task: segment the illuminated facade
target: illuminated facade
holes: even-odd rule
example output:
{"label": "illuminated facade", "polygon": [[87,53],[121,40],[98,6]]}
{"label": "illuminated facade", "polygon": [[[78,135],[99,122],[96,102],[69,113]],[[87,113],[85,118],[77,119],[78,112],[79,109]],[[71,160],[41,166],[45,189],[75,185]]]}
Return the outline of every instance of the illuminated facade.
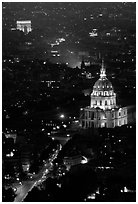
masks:
{"label": "illuminated facade", "polygon": [[31,21],[29,20],[25,20],[27,21],[18,21],[16,22],[17,26],[17,30],[23,31],[26,35],[27,34],[32,31],[31,25]]}
{"label": "illuminated facade", "polygon": [[72,165],[73,166],[80,164],[85,164],[89,161],[88,160],[86,157],[79,155],[75,155],[77,156],[65,157],[64,157],[63,161],[64,165],[69,169]]}
{"label": "illuminated facade", "polygon": [[100,77],[96,82],[93,87],[93,92],[92,90],[91,97],[90,106],[81,109],[81,113],[80,118],[81,127],[85,128],[89,128],[93,127],[98,128],[106,127],[109,128],[113,128],[117,126],[121,126],[127,124],[127,107],[118,107],[116,104],[116,95],[114,92],[113,87],[110,81],[107,79],[106,74],[106,69],[105,71],[103,60],[102,62],[102,66],[100,72]]}

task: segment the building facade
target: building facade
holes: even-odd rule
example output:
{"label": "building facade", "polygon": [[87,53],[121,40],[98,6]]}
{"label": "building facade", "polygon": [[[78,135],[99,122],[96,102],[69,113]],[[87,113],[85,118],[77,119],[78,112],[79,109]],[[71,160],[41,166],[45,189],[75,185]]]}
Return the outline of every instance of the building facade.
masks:
{"label": "building facade", "polygon": [[80,123],[82,128],[93,128],[91,127],[98,128],[106,127],[109,128],[113,128],[117,126],[121,126],[127,124],[127,107],[121,107],[117,106],[116,101],[116,94],[111,83],[107,78],[106,76],[106,72],[103,61],[102,60],[102,65],[100,71],[100,77],[95,83],[93,87],[93,92],[92,90],[91,97],[90,106],[83,108],[81,108],[80,119]]}
{"label": "building facade", "polygon": [[26,35],[27,34],[32,31],[31,25],[31,21],[29,20],[25,20],[27,21],[18,21],[16,22],[17,26],[17,30],[23,31]]}

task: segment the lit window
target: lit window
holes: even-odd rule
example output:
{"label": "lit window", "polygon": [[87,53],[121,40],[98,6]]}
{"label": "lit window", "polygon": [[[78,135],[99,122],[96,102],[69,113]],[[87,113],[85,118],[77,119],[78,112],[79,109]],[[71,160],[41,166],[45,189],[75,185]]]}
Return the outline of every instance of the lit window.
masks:
{"label": "lit window", "polygon": [[107,96],[108,94],[107,90],[106,92],[105,90],[104,95]]}

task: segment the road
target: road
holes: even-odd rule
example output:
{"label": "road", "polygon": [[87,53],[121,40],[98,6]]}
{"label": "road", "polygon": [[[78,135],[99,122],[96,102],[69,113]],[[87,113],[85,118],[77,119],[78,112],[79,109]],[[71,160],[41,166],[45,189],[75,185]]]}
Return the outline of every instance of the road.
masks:
{"label": "road", "polygon": [[17,185],[17,183],[14,187],[18,190],[15,192],[16,196],[14,200],[14,202],[23,202],[23,201],[31,190],[36,186],[43,182],[44,181],[49,177],[52,176],[48,173],[50,173],[50,170],[52,170],[53,164],[52,162],[55,160],[58,154],[61,149],[57,150],[55,150],[55,151],[49,160],[48,159],[42,168],[39,172],[38,174],[31,176],[33,177],[29,179],[31,180],[23,181],[21,185]]}

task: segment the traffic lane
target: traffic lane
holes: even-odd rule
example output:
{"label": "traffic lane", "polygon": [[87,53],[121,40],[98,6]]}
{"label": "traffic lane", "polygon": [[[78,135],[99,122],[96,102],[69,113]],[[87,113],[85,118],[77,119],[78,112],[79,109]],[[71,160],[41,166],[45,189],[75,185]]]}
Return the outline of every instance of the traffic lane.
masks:
{"label": "traffic lane", "polygon": [[45,163],[44,165],[38,174],[38,175],[35,179],[34,177],[34,181],[24,181],[22,185],[22,186],[18,192],[20,192],[16,197],[14,201],[15,202],[20,202],[24,200],[28,193],[28,192],[32,190],[32,189],[35,185],[39,185],[42,182],[47,179],[46,175],[50,172],[49,171],[53,166],[52,161],[53,163],[53,161],[57,156],[59,152],[59,150],[56,150],[55,152],[50,159],[49,163]]}
{"label": "traffic lane", "polygon": [[18,190],[18,194],[15,199],[14,202],[22,202],[27,195],[30,190],[36,185],[36,182],[29,182],[24,185],[21,185],[23,186],[19,189]]}

